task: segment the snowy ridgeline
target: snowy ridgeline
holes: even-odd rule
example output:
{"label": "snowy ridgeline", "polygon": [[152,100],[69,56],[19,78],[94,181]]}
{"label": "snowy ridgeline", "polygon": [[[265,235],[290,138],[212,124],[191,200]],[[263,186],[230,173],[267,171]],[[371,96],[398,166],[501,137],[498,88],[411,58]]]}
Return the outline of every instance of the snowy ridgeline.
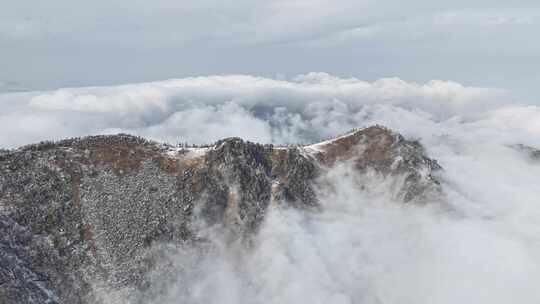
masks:
{"label": "snowy ridgeline", "polygon": [[[422,202],[427,195],[437,195],[439,186],[433,174],[440,168],[435,161],[428,158],[419,144],[381,127],[369,127],[315,145],[288,147],[256,144],[236,138],[221,139],[215,145],[202,147],[174,147],[127,135],[95,136],[27,146],[0,155],[0,246],[6,254],[0,255],[0,293],[8,302],[23,299],[22,303],[99,303],[100,293],[107,289],[107,294],[128,290],[127,300],[135,298],[141,303],[152,303],[152,293],[141,291],[159,287],[152,275],[165,276],[162,246],[186,246],[198,251],[212,240],[207,236],[216,226],[224,241],[248,245],[266,219],[270,206],[277,205],[289,207],[295,210],[316,211],[324,207],[320,186],[334,168],[346,169],[374,180],[386,179],[385,186],[396,202]],[[360,192],[370,188],[360,178],[356,187]]]}

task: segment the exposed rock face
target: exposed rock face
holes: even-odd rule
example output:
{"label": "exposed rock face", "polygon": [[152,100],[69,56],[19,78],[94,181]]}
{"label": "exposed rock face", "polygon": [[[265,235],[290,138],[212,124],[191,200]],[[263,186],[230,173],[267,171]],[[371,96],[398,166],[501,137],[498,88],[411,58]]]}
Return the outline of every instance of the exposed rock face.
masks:
{"label": "exposed rock face", "polygon": [[159,144],[128,135],[100,136],[27,146],[14,151],[0,153],[0,303],[99,303],[92,291],[97,283],[112,288],[132,287],[140,290],[146,287],[145,275],[152,267],[152,260],[144,253],[155,243],[198,242],[194,218],[202,219],[209,225],[222,225],[232,236],[244,237],[256,232],[271,201],[299,208],[317,208],[316,179],[326,169],[344,160],[359,171],[374,170],[384,175],[400,175],[405,179],[398,196],[404,201],[419,200],[428,192],[439,188],[431,173],[440,168],[435,161],[426,157],[419,143],[410,141],[384,128],[376,126],[360,130],[338,138],[310,146],[287,148],[256,144],[233,138],[221,140],[211,147],[182,149]]}

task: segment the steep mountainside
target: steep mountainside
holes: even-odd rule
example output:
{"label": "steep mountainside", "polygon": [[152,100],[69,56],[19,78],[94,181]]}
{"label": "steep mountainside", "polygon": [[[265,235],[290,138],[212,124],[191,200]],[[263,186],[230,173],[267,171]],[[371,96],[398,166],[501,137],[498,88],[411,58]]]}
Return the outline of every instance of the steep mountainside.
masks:
{"label": "steep mountainside", "polygon": [[438,183],[431,173],[440,168],[435,161],[426,157],[419,143],[407,140],[385,128],[374,126],[314,145],[288,148],[257,144],[230,137],[205,148],[175,148],[128,135],[96,136],[28,146],[16,150],[0,152],[0,303],[93,303],[98,301],[93,292],[97,285],[112,288],[132,287],[143,291],[149,284],[145,274],[155,266],[147,249],[158,243],[188,243],[205,242],[197,236],[197,226],[193,224],[195,217],[209,225],[220,225],[233,238],[247,239],[256,232],[270,203],[283,204],[298,208],[320,210],[316,193],[319,175],[340,162],[361,172],[371,170],[383,176],[393,175],[403,177],[396,199],[406,202],[421,201],[425,195],[438,191]]}

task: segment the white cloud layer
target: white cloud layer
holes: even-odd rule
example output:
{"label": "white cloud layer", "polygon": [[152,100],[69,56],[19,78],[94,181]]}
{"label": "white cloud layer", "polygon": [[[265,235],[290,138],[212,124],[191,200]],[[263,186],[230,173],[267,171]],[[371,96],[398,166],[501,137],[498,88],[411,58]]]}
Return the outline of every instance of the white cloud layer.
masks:
{"label": "white cloud layer", "polygon": [[[459,126],[475,123],[492,124],[500,129],[506,126],[497,124],[497,120],[504,119],[506,123],[535,132],[535,121],[538,110],[535,106],[506,106],[504,102],[510,97],[506,91],[493,88],[467,87],[455,82],[435,80],[422,84],[406,82],[397,78],[389,78],[368,82],[353,78],[345,79],[322,73],[312,73],[298,76],[289,81],[241,75],[199,77],[111,87],[93,87],[61,89],[47,92],[0,94],[0,103],[3,109],[0,115],[0,146],[13,147],[41,140],[92,134],[124,132],[171,142],[209,143],[228,136],[238,136],[258,142],[289,143],[308,142],[335,135],[353,128],[375,123],[384,123],[409,132],[415,128],[403,124],[408,119],[439,125],[448,124],[460,119],[467,121]],[[521,118],[511,120],[518,112]]]}

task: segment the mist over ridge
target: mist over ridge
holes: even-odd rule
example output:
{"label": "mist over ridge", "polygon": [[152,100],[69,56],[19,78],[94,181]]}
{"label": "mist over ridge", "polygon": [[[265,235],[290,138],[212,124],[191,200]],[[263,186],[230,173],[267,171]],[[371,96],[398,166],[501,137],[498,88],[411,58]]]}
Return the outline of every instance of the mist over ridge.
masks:
{"label": "mist over ridge", "polygon": [[[434,80],[424,84],[411,83],[395,78],[367,82],[356,79],[343,79],[323,73],[313,73],[286,80],[240,75],[200,77],[108,87],[68,88],[45,92],[0,94],[0,103],[4,110],[0,116],[0,146],[10,148],[44,140],[93,134],[128,133],[171,143],[206,144],[226,137],[237,136],[254,142],[279,144],[315,143],[363,126],[383,125],[422,145],[427,156],[436,160],[443,169],[435,174],[441,188],[440,196],[426,198],[420,203],[404,203],[395,196],[404,180],[399,176],[386,176],[369,171],[357,172],[345,161],[326,171],[316,181],[313,194],[320,202],[320,212],[307,212],[273,201],[267,207],[260,228],[248,245],[234,241],[217,226],[200,223],[198,234],[209,242],[200,248],[164,242],[151,248],[160,258],[153,283],[146,293],[131,289],[114,288],[93,281],[98,300],[107,303],[258,303],[507,303],[511,301],[536,304],[540,299],[536,284],[540,277],[540,185],[540,162],[536,156],[540,145],[540,108],[533,104],[514,102],[510,92],[501,89],[469,87],[455,82]],[[98,185],[105,185],[107,194],[122,197],[127,193],[138,193],[149,176],[158,176],[159,185],[172,185],[171,165],[160,156],[137,150],[107,154],[108,145],[100,145],[96,156],[104,162],[126,154],[126,160],[89,174],[80,191],[89,191],[82,206],[124,206],[130,213],[132,200],[108,204]],[[242,193],[230,178],[223,184],[215,183],[216,191],[231,199]],[[156,205],[168,203],[158,195],[172,193],[174,186],[154,193],[154,204],[134,200],[133,204]],[[181,157],[196,164],[206,150],[194,150]],[[35,166],[67,166],[56,158],[35,162]],[[14,153],[21,156],[17,161],[25,161],[24,149],[1,153],[0,157]],[[75,157],[87,157],[83,149],[77,152],[61,148],[58,153],[74,153]],[[139,163],[136,157],[151,157],[158,162]],[[227,172],[235,162],[226,163],[220,170]],[[91,182],[92,173],[101,177],[100,182]],[[212,197],[203,197],[200,202],[212,203]],[[68,183],[77,182],[77,174],[69,178]],[[256,207],[261,202],[247,200]],[[234,213],[225,216],[238,220]]]}

